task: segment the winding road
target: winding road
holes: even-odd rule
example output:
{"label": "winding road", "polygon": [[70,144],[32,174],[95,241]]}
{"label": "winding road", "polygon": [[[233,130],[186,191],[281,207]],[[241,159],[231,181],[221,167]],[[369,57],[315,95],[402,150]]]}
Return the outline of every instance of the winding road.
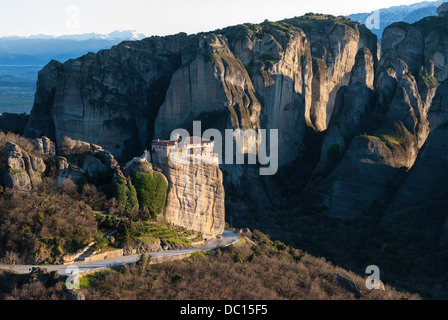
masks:
{"label": "winding road", "polygon": [[[78,273],[82,273],[96,269],[104,269],[104,268],[120,266],[137,262],[141,255],[137,253],[136,255],[126,256],[103,260],[99,261],[83,262],[61,265],[0,265],[0,270],[7,270],[14,271],[20,274],[30,273],[33,267],[45,268],[48,272],[57,271],[61,275],[70,275],[74,272]],[[238,235],[232,231],[226,229],[220,238],[207,240],[202,247],[196,248],[177,250],[173,250],[157,252],[146,254],[154,259],[159,259],[167,257],[175,257],[181,255],[191,254],[197,252],[209,251],[221,247],[229,246],[235,243],[238,239]]]}

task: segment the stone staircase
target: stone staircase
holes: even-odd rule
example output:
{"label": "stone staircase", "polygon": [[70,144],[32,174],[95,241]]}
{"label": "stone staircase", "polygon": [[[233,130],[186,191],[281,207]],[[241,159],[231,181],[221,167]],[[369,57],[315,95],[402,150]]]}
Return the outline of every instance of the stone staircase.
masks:
{"label": "stone staircase", "polygon": [[90,251],[92,250],[93,246],[95,243],[93,242],[84,248],[80,250],[75,254],[66,256],[64,256],[64,264],[70,264],[75,262],[76,261],[85,261],[83,260],[79,260],[81,256],[82,258],[86,257],[87,252],[89,252],[89,256],[91,255]]}

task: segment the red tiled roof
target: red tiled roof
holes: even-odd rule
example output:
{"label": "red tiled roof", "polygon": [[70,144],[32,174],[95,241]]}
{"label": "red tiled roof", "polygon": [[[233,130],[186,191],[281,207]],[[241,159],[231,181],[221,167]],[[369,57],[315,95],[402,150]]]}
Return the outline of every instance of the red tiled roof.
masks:
{"label": "red tiled roof", "polygon": [[152,145],[156,145],[165,146],[174,145],[178,142],[175,141],[165,140],[153,140]]}
{"label": "red tiled roof", "polygon": [[[157,139],[152,141],[152,145],[166,146],[173,145],[177,144],[177,143],[182,141],[180,138],[178,141],[166,140],[161,140]],[[186,144],[193,144],[197,142],[197,141],[194,140],[198,140],[202,143],[200,144],[210,143],[213,141],[209,140],[203,139],[200,137],[188,137],[185,141]]]}

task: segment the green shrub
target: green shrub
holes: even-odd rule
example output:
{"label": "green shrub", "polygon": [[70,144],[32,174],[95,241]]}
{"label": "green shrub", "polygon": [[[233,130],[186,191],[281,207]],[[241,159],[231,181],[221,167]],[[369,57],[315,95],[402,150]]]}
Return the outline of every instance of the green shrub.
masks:
{"label": "green shrub", "polygon": [[99,250],[103,250],[107,248],[109,244],[109,240],[107,238],[103,238],[103,235],[101,231],[97,231],[97,233],[95,237],[95,249]]}
{"label": "green shrub", "polygon": [[176,285],[185,278],[184,277],[184,276],[179,274],[175,274],[177,275],[173,276],[171,280],[174,285]]}
{"label": "green shrub", "polygon": [[126,207],[125,206],[127,202],[127,187],[126,182],[122,180],[117,180],[119,181],[113,181],[112,184],[112,191],[114,196],[122,207]]}
{"label": "green shrub", "polygon": [[161,173],[153,172],[138,172],[134,173],[132,179],[134,183],[138,199],[139,204],[141,208],[148,208],[150,212],[154,212],[156,215],[160,214],[163,210],[165,205],[168,185],[164,177]]}
{"label": "green shrub", "polygon": [[126,207],[125,207],[127,211],[134,209],[138,209],[139,207],[138,199],[136,190],[131,181],[129,179],[127,182],[127,191],[126,189],[127,200]]}
{"label": "green shrub", "polygon": [[124,214],[128,214],[131,210],[140,208],[139,206],[136,189],[135,188],[130,180],[123,180],[119,180],[112,183],[112,191],[114,196],[122,208]]}

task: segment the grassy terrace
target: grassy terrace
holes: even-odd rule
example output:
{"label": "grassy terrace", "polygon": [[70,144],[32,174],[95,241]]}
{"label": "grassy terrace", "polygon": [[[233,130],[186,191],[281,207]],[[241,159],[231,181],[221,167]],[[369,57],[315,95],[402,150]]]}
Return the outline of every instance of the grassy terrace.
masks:
{"label": "grassy terrace", "polygon": [[204,240],[200,233],[182,227],[169,224],[161,220],[157,221],[153,220],[149,221],[131,221],[126,218],[120,219],[114,216],[106,216],[97,215],[97,219],[100,229],[104,232],[117,231],[111,235],[105,238],[96,238],[97,248],[103,252],[114,247],[123,247],[130,239],[137,244],[151,244],[160,242],[163,247],[171,245],[189,246],[196,242]]}
{"label": "grassy terrace", "polygon": [[160,222],[138,222],[139,226],[137,227],[139,230],[136,239],[137,239],[145,243],[152,243],[160,240],[162,244],[174,243],[176,244],[191,245],[191,243],[203,240],[202,235],[196,232],[181,227],[170,225]]}

